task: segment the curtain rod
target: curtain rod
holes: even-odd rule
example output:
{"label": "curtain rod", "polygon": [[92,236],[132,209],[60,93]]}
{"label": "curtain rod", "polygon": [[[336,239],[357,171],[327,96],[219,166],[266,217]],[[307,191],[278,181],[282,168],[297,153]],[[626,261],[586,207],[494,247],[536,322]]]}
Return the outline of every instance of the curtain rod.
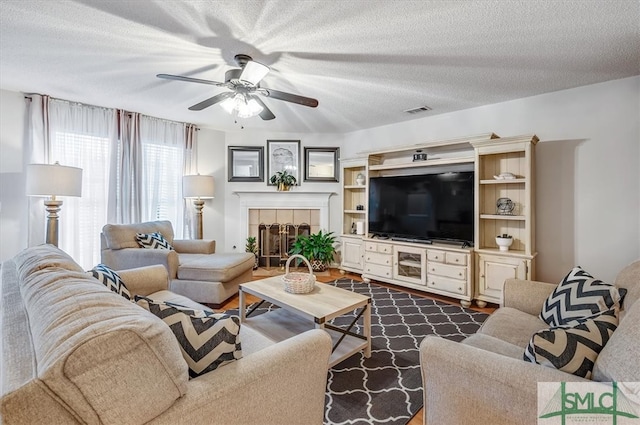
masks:
{"label": "curtain rod", "polygon": [[[61,99],[49,96],[48,97],[52,100],[63,102],[73,105],[80,105],[94,108],[105,109],[111,109],[115,110],[117,114],[124,113],[130,116],[133,112],[115,108],[108,108],[95,105],[92,105],[80,102],[70,101],[65,99]],[[199,127],[192,123],[180,122],[151,116],[144,114],[140,114],[149,118],[163,121],[168,122],[195,126],[195,131],[200,131]],[[32,95],[45,96],[39,93],[23,93],[25,99],[32,100]]]}

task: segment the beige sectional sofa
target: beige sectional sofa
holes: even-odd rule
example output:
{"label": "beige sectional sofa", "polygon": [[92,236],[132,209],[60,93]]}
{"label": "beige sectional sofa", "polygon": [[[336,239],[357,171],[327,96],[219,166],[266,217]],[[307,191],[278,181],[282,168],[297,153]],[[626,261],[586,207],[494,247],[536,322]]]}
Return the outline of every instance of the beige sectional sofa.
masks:
{"label": "beige sectional sofa", "polygon": [[[252,253],[215,253],[215,240],[185,240],[175,239],[172,224],[168,221],[153,221],[134,224],[108,224],[103,227],[101,238],[102,243],[101,262],[115,270],[128,269],[147,265],[162,264],[167,268],[170,280],[170,289],[193,300],[219,307],[224,301],[238,293],[240,284],[251,280],[255,258]],[[152,233],[159,232],[173,246],[174,250],[140,248],[135,238],[137,233]]]}
{"label": "beige sectional sofa", "polygon": [[[510,279],[505,282],[503,305],[488,318],[477,333],[459,343],[435,337],[426,337],[420,345],[420,357],[424,390],[424,424],[483,424],[490,425],[537,424],[537,382],[585,381],[585,379],[548,367],[523,361],[523,353],[533,334],[550,326],[538,318],[544,302],[558,284]],[[640,260],[620,271],[615,283],[618,288],[627,288],[627,292],[620,315],[620,323],[595,361],[592,379],[599,382],[622,381],[640,382]]]}
{"label": "beige sectional sofa", "polygon": [[[188,379],[187,366],[174,335],[162,320],[110,290],[88,274],[65,253],[50,244],[24,250],[13,259],[2,264],[0,283],[0,331],[1,411],[3,424],[171,424],[186,423],[253,424],[322,424],[327,372],[331,346],[330,337],[323,330],[313,330],[276,344],[249,328],[241,327],[242,358],[194,379]],[[162,265],[119,273],[132,293],[204,308],[168,290],[167,271]]]}

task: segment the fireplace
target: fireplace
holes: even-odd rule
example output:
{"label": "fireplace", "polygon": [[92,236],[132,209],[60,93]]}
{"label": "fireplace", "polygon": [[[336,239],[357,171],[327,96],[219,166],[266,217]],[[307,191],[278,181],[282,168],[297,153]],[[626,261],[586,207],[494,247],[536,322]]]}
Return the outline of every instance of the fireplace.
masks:
{"label": "fireplace", "polygon": [[272,223],[270,224],[260,224],[258,227],[258,263],[260,267],[264,267],[268,269],[272,267],[282,267],[289,255],[288,253],[296,239],[300,235],[310,235],[310,225],[305,223],[299,224],[286,223],[288,224]]}
{"label": "fireplace", "polygon": [[[254,236],[259,243],[258,247],[263,257],[260,262],[261,267],[278,267],[282,265],[281,261],[283,253],[286,253],[298,234],[311,234],[316,233],[320,230],[329,231],[329,199],[335,192],[305,192],[301,191],[279,192],[237,191],[233,193],[240,198],[240,213],[237,232],[238,240],[244,242],[248,236]],[[287,236],[284,241],[285,245],[280,246],[280,240],[273,237],[275,233],[279,234],[283,230]],[[264,231],[269,227],[269,234],[260,235],[262,225]],[[267,239],[269,243],[269,248],[264,246]],[[281,225],[286,227],[281,229]],[[273,251],[277,248],[277,252]]]}

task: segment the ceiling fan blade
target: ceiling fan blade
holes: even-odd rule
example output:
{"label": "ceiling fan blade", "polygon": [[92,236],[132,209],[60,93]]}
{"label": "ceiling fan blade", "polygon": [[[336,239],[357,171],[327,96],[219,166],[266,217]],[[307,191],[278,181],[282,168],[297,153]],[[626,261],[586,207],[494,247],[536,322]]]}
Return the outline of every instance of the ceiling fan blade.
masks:
{"label": "ceiling fan blade", "polygon": [[225,83],[222,83],[214,81],[195,78],[168,74],[157,74],[156,77],[163,79],[175,80],[188,82],[192,82],[217,86],[225,86]]}
{"label": "ceiling fan blade", "polygon": [[262,64],[251,60],[246,63],[239,78],[242,82],[247,82],[255,86],[265,77],[270,70],[268,66]]}
{"label": "ceiling fan blade", "polygon": [[195,111],[199,111],[204,109],[215,104],[225,100],[231,97],[236,93],[233,92],[224,92],[219,94],[205,100],[188,108],[190,110]]}
{"label": "ceiling fan blade", "polygon": [[275,118],[275,116],[272,112],[262,101],[258,96],[252,96],[253,100],[254,98],[258,104],[263,108],[262,112],[260,112],[259,116],[264,120],[271,120]]}
{"label": "ceiling fan blade", "polygon": [[265,92],[267,96],[276,99],[298,104],[314,108],[318,106],[318,100],[311,98],[302,96],[275,90],[262,87],[261,90]]}

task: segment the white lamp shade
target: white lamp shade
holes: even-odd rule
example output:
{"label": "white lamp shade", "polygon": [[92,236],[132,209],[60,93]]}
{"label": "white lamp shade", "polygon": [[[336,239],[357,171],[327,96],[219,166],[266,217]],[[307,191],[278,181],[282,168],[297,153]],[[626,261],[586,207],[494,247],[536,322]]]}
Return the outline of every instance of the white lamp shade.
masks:
{"label": "white lamp shade", "polygon": [[214,197],[214,180],[213,176],[197,175],[188,175],[183,177],[183,197],[188,198],[210,199]]}
{"label": "white lamp shade", "polygon": [[80,197],[82,194],[82,168],[63,166],[56,163],[52,165],[48,164],[28,164],[27,171],[26,192],[28,196],[69,196]]}

